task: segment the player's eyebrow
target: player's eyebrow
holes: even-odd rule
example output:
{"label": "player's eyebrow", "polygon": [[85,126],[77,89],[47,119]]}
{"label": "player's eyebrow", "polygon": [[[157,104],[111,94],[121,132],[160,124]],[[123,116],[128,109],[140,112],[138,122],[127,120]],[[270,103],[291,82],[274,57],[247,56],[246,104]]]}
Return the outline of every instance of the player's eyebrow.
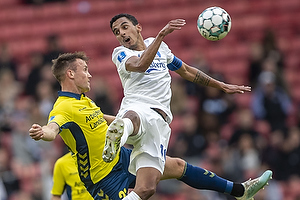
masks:
{"label": "player's eyebrow", "polygon": [[[121,27],[125,24],[129,22],[126,21],[124,22],[122,22],[120,26]],[[113,31],[113,33],[119,28],[115,28],[111,31]]]}
{"label": "player's eyebrow", "polygon": [[88,65],[86,63],[84,66],[85,69],[88,69]]}
{"label": "player's eyebrow", "polygon": [[129,22],[125,21],[121,23],[121,27],[124,23],[125,24]]}

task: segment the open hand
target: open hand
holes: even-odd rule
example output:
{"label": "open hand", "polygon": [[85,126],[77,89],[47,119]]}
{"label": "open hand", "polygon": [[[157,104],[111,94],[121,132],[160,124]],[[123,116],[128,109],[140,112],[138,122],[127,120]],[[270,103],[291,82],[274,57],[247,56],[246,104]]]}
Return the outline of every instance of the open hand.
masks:
{"label": "open hand", "polygon": [[251,87],[249,86],[243,86],[228,84],[224,84],[223,88],[222,88],[224,92],[228,94],[241,93],[241,94],[245,92],[251,92]]}

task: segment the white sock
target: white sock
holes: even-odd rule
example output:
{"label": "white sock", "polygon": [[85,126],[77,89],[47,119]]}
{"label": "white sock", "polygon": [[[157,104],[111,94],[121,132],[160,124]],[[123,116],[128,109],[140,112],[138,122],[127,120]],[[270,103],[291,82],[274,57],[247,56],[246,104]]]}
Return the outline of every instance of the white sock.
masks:
{"label": "white sock", "polygon": [[124,198],[122,199],[125,200],[143,200],[133,191],[131,192]]}
{"label": "white sock", "polygon": [[122,118],[124,122],[124,132],[121,138],[120,145],[121,146],[123,146],[126,142],[128,138],[133,132],[134,129],[133,124],[129,118]]}

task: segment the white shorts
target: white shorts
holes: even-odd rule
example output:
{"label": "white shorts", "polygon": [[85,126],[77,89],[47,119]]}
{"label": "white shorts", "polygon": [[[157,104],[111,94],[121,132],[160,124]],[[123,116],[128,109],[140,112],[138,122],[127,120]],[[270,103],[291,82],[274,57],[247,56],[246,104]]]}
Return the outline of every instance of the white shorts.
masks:
{"label": "white shorts", "polygon": [[[140,129],[137,135],[128,137],[127,144],[132,144],[134,147],[132,151],[130,159],[129,172],[135,175],[139,168],[148,167],[152,167],[157,169],[163,174],[164,169],[165,165],[166,154],[168,146],[171,130],[168,123],[155,111],[149,107],[145,107],[145,105],[136,105],[133,107],[127,108],[126,111],[130,110],[134,111],[139,115],[141,122]],[[125,113],[125,112],[118,114],[118,117],[122,117]]]}

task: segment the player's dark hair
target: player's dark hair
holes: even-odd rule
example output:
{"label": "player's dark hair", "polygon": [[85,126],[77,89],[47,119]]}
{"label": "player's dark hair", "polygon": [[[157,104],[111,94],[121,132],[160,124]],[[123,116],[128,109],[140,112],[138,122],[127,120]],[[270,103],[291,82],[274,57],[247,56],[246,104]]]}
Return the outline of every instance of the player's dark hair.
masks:
{"label": "player's dark hair", "polygon": [[53,65],[52,66],[52,72],[54,76],[58,81],[60,84],[62,80],[65,72],[68,67],[75,71],[76,71],[76,67],[71,64],[77,60],[75,59],[80,59],[87,62],[89,59],[84,52],[77,52],[73,53],[64,53],[58,56],[60,57],[57,58],[52,60]]}
{"label": "player's dark hair", "polygon": [[118,14],[113,17],[110,22],[110,27],[112,30],[112,24],[117,20],[122,17],[126,17],[127,19],[131,21],[134,26],[138,24],[139,24],[138,20],[133,16],[129,14],[125,13],[120,13],[122,14]]}

